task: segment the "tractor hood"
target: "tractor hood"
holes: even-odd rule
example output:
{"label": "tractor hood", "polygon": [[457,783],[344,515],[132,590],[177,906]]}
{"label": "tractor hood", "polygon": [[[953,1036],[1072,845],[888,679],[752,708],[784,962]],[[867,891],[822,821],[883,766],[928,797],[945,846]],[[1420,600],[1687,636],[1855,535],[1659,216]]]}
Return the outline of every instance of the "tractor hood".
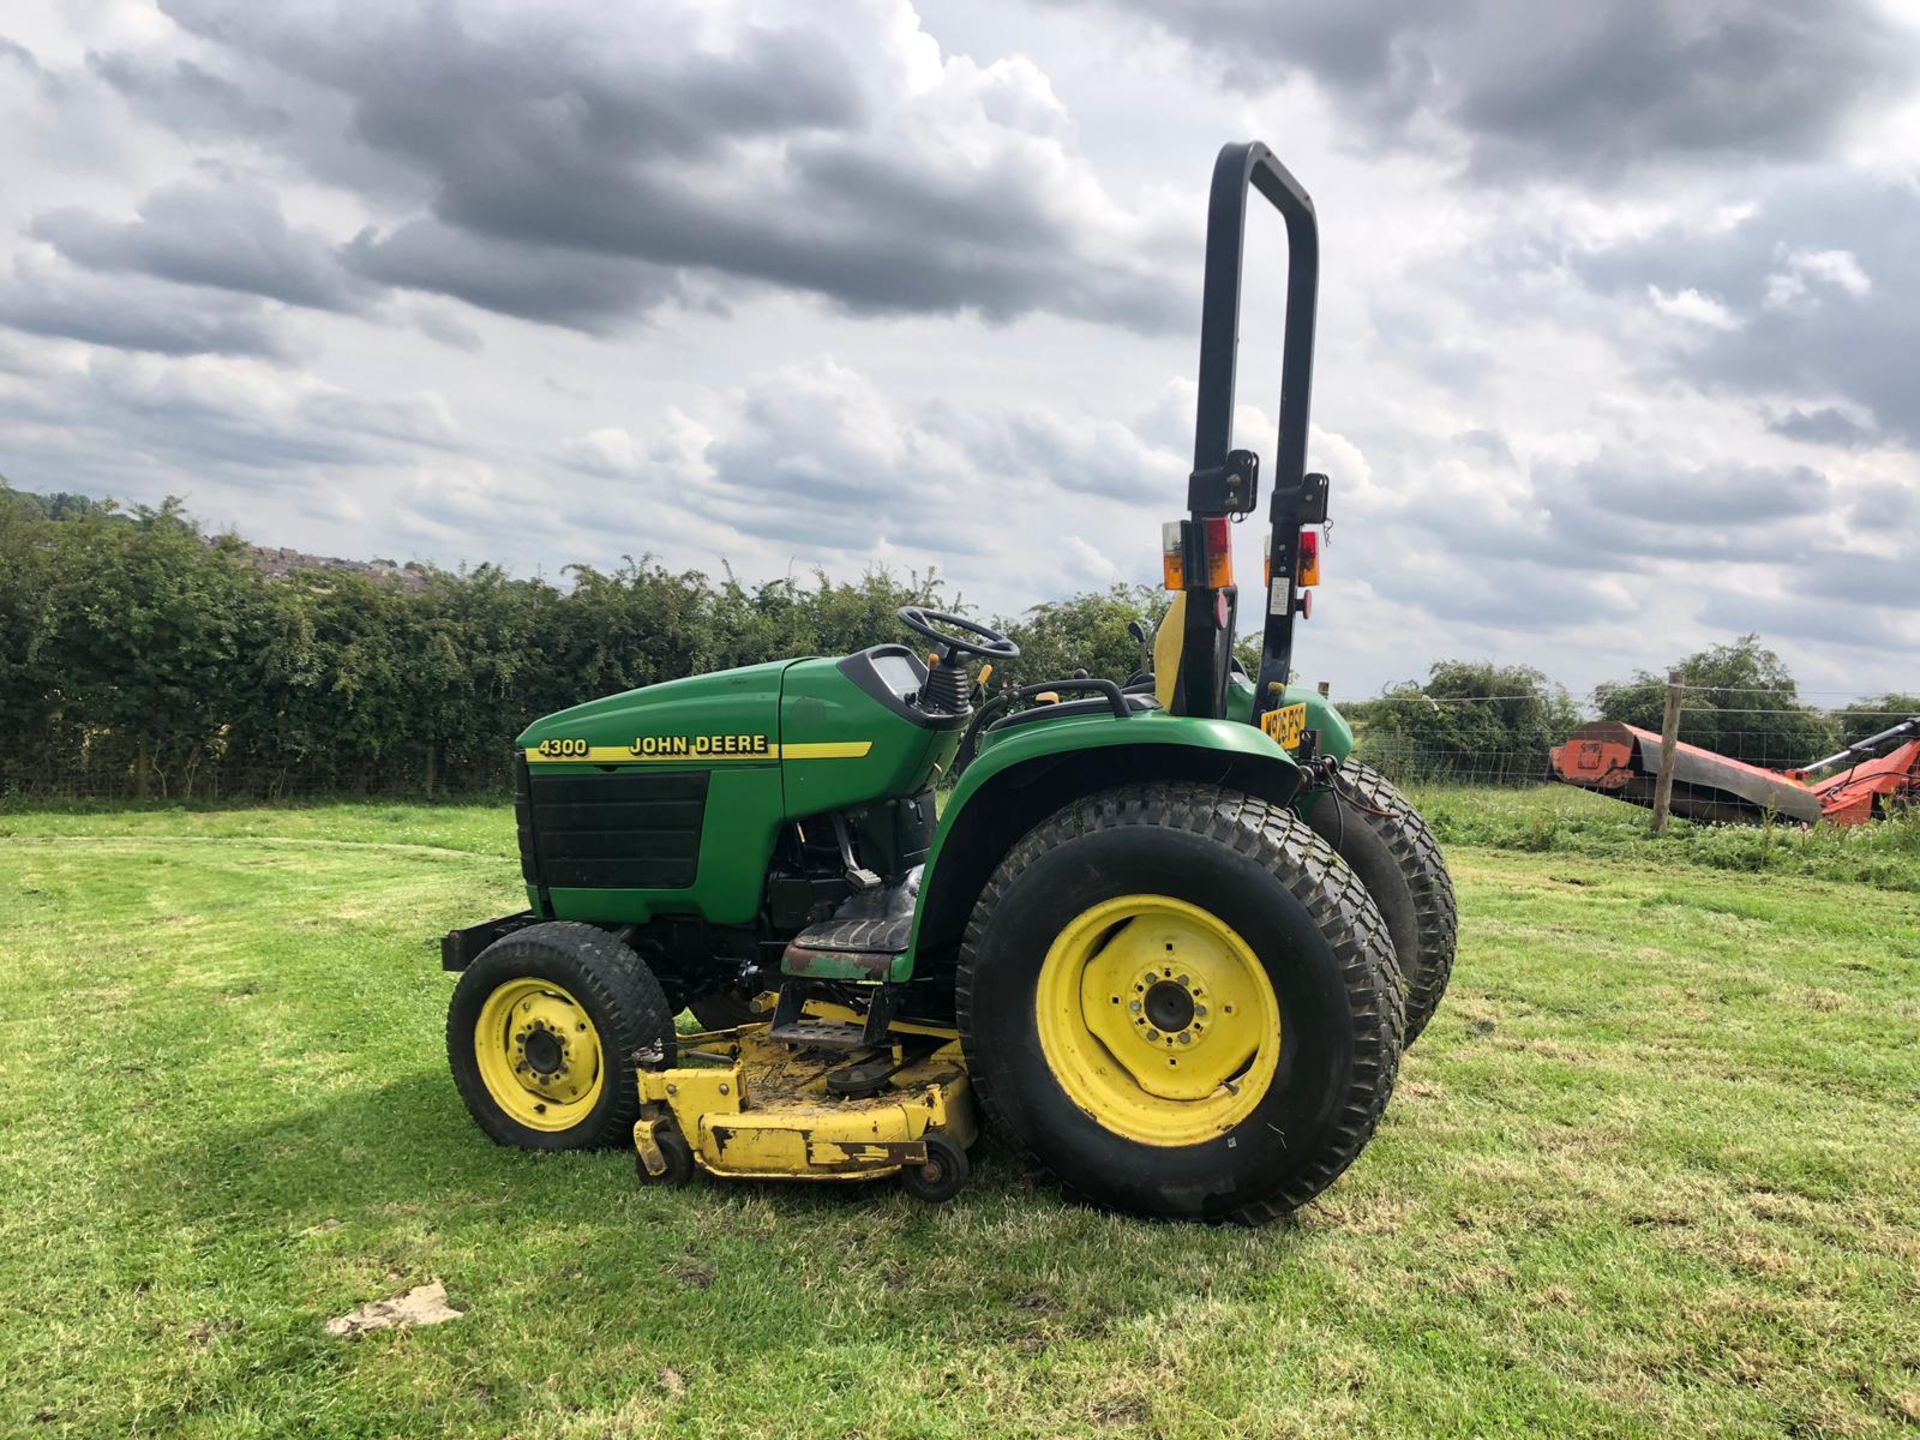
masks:
{"label": "tractor hood", "polygon": [[793,661],[783,660],[659,683],[591,701],[548,715],[528,726],[517,741],[531,760],[586,758],[586,749],[606,753],[606,760],[776,758],[779,731],[779,704],[783,673]]}

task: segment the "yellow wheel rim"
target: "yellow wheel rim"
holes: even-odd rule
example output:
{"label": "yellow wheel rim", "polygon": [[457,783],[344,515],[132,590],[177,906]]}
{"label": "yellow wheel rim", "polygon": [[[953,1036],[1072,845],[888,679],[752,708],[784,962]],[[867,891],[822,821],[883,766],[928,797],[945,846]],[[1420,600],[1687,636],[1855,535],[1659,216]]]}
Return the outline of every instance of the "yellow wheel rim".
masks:
{"label": "yellow wheel rim", "polygon": [[604,1082],[600,1038],[585,1010],[567,990],[544,979],[522,978],[504,982],[486,998],[475,1024],[475,1052],[480,1076],[494,1102],[516,1122],[531,1129],[550,1132],[567,1130],[584,1121],[601,1097]]}
{"label": "yellow wheel rim", "polygon": [[1107,1129],[1133,1140],[1168,1147],[1202,1143],[1232,1129],[1252,1112],[1273,1083],[1281,1047],[1281,1014],[1272,984],[1257,956],[1233,927],[1201,907],[1168,896],[1135,894],[1104,901],[1078,914],[1055,938],[1042,964],[1036,998],[1039,1039],[1049,1068],[1072,1101]]}

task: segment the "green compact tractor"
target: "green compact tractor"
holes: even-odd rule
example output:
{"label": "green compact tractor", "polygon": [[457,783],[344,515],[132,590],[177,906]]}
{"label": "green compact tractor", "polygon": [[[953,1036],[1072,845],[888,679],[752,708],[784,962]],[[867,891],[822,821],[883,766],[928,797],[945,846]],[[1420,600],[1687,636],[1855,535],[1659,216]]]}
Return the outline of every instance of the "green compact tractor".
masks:
{"label": "green compact tractor", "polygon": [[[1196,443],[1185,518],[1167,526],[1162,551],[1173,604],[1150,642],[1151,664],[1125,684],[1081,675],[1011,688],[988,680],[1018,649],[978,622],[914,607],[899,613],[916,644],[881,644],[843,657],[784,659],[608,696],[538,720],[519,739],[516,808],[528,910],[445,936],[444,965],[460,973],[446,1029],[454,1077],[475,1120],[495,1141],[539,1150],[633,1144],[642,1181],[675,1184],[695,1175],[848,1180],[897,1175],[911,1194],[942,1200],[963,1186],[981,1124],[1083,1199],[1147,1216],[1263,1220],[1301,1205],[1337,1177],[1369,1140],[1392,1090],[1400,1055],[1434,1012],[1452,965],[1455,919],[1451,885],[1431,833],[1381,777],[1349,759],[1352,731],[1322,696],[1289,688],[1294,621],[1309,614],[1329,482],[1305,469],[1318,256],[1312,201],[1263,145],[1225,147],[1213,172],[1205,269]],[[1259,459],[1230,447],[1244,224],[1250,189],[1280,209],[1290,238],[1285,344],[1260,673],[1237,667],[1229,523],[1257,508]],[[704,1030],[676,1030],[688,1008]]]}

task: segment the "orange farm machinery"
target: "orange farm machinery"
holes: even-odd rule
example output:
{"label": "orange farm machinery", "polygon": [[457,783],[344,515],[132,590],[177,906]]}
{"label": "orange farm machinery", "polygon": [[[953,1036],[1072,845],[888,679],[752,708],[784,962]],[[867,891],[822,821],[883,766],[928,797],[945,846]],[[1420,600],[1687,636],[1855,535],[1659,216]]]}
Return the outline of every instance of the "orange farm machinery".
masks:
{"label": "orange farm machinery", "polygon": [[[1701,821],[1758,823],[1769,816],[1796,823],[1863,824],[1920,801],[1920,715],[1801,768],[1778,771],[1750,765],[1683,742],[1675,744],[1672,812]],[[1622,723],[1603,720],[1582,726],[1550,754],[1551,774],[1560,781],[1650,807],[1663,754],[1662,736]]]}

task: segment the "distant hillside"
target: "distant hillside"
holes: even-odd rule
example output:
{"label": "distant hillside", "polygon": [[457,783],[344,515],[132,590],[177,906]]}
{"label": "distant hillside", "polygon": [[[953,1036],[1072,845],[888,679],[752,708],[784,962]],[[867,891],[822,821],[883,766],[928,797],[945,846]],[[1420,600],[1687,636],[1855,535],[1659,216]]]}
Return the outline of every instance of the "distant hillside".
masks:
{"label": "distant hillside", "polygon": [[[426,569],[414,562],[403,564],[387,559],[358,560],[312,554],[288,547],[271,547],[242,542],[237,551],[271,579],[288,579],[295,571],[322,571],[347,572],[393,583],[403,589],[418,591],[426,585]],[[68,492],[41,493],[11,489],[0,476],[0,500],[48,520],[61,521],[96,515],[118,518],[133,518],[111,501],[99,501],[85,495]],[[219,537],[206,536],[209,545]]]}
{"label": "distant hillside", "polygon": [[296,571],[344,571],[386,581],[408,590],[421,590],[428,582],[425,568],[413,562],[402,565],[387,559],[364,561],[310,554],[287,547],[268,547],[245,543],[243,552],[268,578],[287,579]]}

